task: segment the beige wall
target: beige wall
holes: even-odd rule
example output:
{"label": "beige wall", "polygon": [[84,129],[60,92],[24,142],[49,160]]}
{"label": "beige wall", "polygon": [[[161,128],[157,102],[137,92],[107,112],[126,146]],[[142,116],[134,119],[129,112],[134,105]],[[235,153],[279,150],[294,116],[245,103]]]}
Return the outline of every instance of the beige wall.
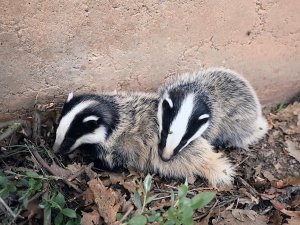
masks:
{"label": "beige wall", "polygon": [[256,89],[263,103],[276,103],[288,99],[300,90],[300,0],[263,0],[259,1],[223,0],[207,0],[200,1],[178,0],[171,1],[163,0],[150,1],[114,0],[0,0],[0,95],[0,110],[2,116],[32,108],[35,98],[39,101],[58,99],[69,91],[125,90],[137,90],[142,91],[155,90],[166,77],[182,72],[196,70],[202,67],[221,66],[233,69],[245,75]]}

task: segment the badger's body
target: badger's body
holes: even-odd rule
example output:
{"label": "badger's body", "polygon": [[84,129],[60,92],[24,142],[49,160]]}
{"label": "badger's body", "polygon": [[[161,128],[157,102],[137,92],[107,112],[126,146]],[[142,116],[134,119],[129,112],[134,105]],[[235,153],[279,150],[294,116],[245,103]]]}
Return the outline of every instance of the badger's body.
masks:
{"label": "badger's body", "polygon": [[[159,89],[160,99],[158,117],[160,132],[160,142],[159,151],[161,156],[164,160],[168,160],[182,150],[188,145],[189,140],[197,138],[201,136],[211,144],[216,147],[223,147],[227,146],[247,148],[249,144],[254,143],[264,136],[267,131],[267,123],[262,114],[261,107],[255,92],[251,86],[244,78],[232,71],[224,69],[211,69],[197,72],[193,74],[186,74],[169,80]],[[181,127],[180,129],[176,129],[176,122]],[[174,145],[175,139],[177,141]]]}
{"label": "badger's body", "polygon": [[[215,186],[226,185],[230,185],[234,172],[233,167],[227,159],[220,153],[216,153],[208,142],[204,139],[200,138],[191,143],[182,154],[179,154],[168,162],[162,161],[158,154],[157,148],[159,139],[158,134],[157,112],[158,100],[158,96],[153,94],[135,93],[131,94],[121,93],[119,94],[106,94],[98,96],[92,95],[85,95],[74,97],[69,97],[62,110],[62,117],[56,133],[56,140],[53,148],[57,152],[66,154],[78,148],[95,154],[95,160],[98,160],[110,168],[118,167],[133,168],[142,171],[159,173],[161,176],[182,178],[194,176],[201,176],[207,178],[211,185]],[[76,135],[71,130],[80,130],[81,134]],[[78,144],[78,140],[87,140],[84,142]],[[94,102],[88,106],[87,102]],[[65,125],[68,120],[70,125]],[[64,128],[59,126],[64,124]],[[71,111],[75,111],[76,115]]]}

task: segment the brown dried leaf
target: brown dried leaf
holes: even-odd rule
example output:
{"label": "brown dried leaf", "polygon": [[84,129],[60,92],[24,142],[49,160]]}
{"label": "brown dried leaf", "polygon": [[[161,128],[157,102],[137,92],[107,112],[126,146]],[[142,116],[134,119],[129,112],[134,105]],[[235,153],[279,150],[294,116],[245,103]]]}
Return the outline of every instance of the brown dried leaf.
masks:
{"label": "brown dried leaf", "polygon": [[268,171],[262,171],[262,173],[266,179],[267,178],[270,182],[277,180],[273,175],[271,175],[273,174]]}
{"label": "brown dried leaf", "polygon": [[85,200],[85,205],[87,205],[91,204],[94,200],[94,196],[92,190],[89,188],[87,188],[84,192],[82,197],[83,197],[84,202]]}
{"label": "brown dried leaf", "polygon": [[291,217],[293,218],[287,219],[287,223],[282,224],[284,225],[299,225],[300,223],[300,218],[295,217]]}
{"label": "brown dried leaf", "polygon": [[213,219],[212,222],[215,225],[229,225],[227,224],[236,225],[266,225],[268,221],[269,220],[267,216],[263,215],[258,215],[255,211],[251,210],[234,209],[232,210],[226,210],[220,213],[220,217],[217,219]]}
{"label": "brown dried leaf", "polygon": [[113,224],[115,221],[116,217],[116,213],[117,213],[120,206],[117,202],[116,204],[116,199],[113,191],[109,188],[107,189],[102,183],[99,179],[93,179],[88,182],[88,184],[94,196],[94,200],[98,207],[98,211],[100,215],[104,219],[105,223],[109,224]]}
{"label": "brown dried leaf", "polygon": [[124,182],[124,178],[125,179],[124,173],[109,173],[109,177],[111,184],[115,184],[119,182],[121,184],[125,183]]}
{"label": "brown dried leaf", "polygon": [[288,207],[289,207],[289,205],[282,203],[275,199],[273,200],[271,200],[271,202],[276,209],[281,211],[282,210]]}
{"label": "brown dried leaf", "polygon": [[292,211],[284,209],[282,209],[281,212],[289,216],[294,217],[300,217],[300,211]]}
{"label": "brown dried leaf", "polygon": [[289,140],[287,140],[286,142],[287,144],[288,149],[287,147],[287,149],[290,155],[295,158],[299,163],[300,161],[300,150],[297,146],[296,143]]}
{"label": "brown dried leaf", "polygon": [[275,210],[273,214],[270,218],[270,222],[274,225],[281,225],[282,223],[282,219],[281,212],[279,210]]}
{"label": "brown dried leaf", "polygon": [[276,181],[278,182],[273,182],[272,185],[278,188],[281,188],[292,185],[295,186],[296,186],[300,185],[300,177],[289,177],[287,178],[282,180]]}
{"label": "brown dried leaf", "polygon": [[67,169],[73,174],[80,170],[83,166],[79,163],[73,163],[68,165],[67,164]]}
{"label": "brown dried leaf", "polygon": [[299,102],[295,102],[295,103],[290,105],[284,109],[280,110],[276,115],[271,115],[272,119],[276,119],[282,121],[287,121],[291,120],[295,117],[297,117],[300,113],[300,104]]}
{"label": "brown dried leaf", "polygon": [[100,224],[100,216],[97,210],[93,210],[93,211],[88,213],[82,212],[82,216],[80,224],[83,225],[93,225],[98,224],[96,225]]}
{"label": "brown dried leaf", "polygon": [[124,188],[128,190],[129,192],[134,193],[136,191],[137,187],[138,186],[134,183],[129,181],[127,181],[123,183]]}
{"label": "brown dried leaf", "polygon": [[249,198],[250,198],[252,203],[258,204],[259,203],[259,199],[255,197],[251,194],[248,192],[247,191],[245,188],[241,188],[240,187],[239,192],[245,195]]}

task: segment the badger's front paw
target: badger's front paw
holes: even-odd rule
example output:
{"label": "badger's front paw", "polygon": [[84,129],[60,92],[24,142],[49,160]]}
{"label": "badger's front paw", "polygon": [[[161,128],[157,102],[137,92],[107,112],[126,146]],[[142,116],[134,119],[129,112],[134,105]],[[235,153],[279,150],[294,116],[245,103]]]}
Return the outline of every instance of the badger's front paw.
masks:
{"label": "badger's front paw", "polygon": [[220,153],[216,153],[214,152],[208,160],[206,165],[204,165],[204,176],[208,179],[209,183],[213,188],[220,189],[227,189],[231,187],[232,187],[233,177],[234,179],[235,173],[234,166],[229,162],[228,158],[227,158]]}

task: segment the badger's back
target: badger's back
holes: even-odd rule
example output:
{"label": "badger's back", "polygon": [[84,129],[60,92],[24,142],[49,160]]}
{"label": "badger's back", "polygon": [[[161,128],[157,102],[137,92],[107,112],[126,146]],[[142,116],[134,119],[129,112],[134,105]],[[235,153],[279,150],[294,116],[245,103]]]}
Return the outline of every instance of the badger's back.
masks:
{"label": "badger's back", "polygon": [[119,156],[114,159],[115,164],[126,162],[124,166],[137,168],[141,170],[147,169],[151,150],[157,147],[158,139],[158,128],[156,115],[158,102],[158,96],[154,94],[140,93],[120,93],[112,96],[117,104],[120,117],[118,127],[108,140],[106,146]]}

